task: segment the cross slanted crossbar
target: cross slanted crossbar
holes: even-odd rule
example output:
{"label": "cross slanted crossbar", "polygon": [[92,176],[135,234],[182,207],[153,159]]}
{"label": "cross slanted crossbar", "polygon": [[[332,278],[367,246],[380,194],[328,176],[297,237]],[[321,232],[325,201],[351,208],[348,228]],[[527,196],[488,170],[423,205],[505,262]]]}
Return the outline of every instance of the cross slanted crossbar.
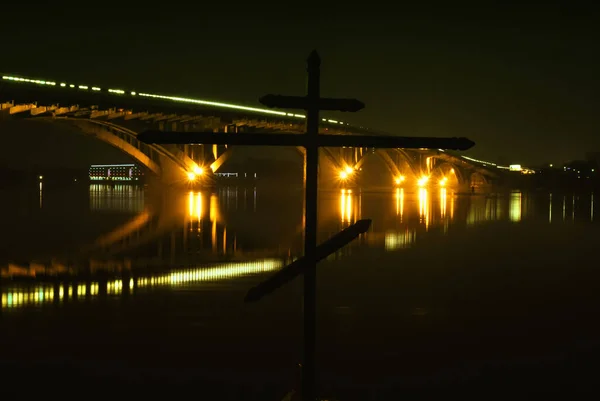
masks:
{"label": "cross slanted crossbar", "polygon": [[320,58],[316,51],[312,51],[307,60],[308,79],[306,96],[265,95],[259,101],[268,107],[306,110],[306,134],[245,133],[241,134],[206,132],[173,132],[147,131],[139,134],[138,139],[145,143],[166,144],[217,144],[259,146],[301,146],[306,149],[305,156],[305,204],[304,257],[282,269],[274,275],[248,292],[245,301],[256,301],[300,274],[304,275],[304,355],[302,377],[302,399],[312,401],[316,399],[316,365],[315,361],[316,337],[316,263],[345,245],[369,229],[370,220],[362,220],[333,237],[317,248],[317,205],[318,147],[364,147],[387,148],[416,148],[466,150],[475,145],[467,138],[437,138],[349,135],[319,135],[319,114],[321,110],[330,110],[356,112],[364,108],[364,104],[357,99],[336,99],[320,97]]}

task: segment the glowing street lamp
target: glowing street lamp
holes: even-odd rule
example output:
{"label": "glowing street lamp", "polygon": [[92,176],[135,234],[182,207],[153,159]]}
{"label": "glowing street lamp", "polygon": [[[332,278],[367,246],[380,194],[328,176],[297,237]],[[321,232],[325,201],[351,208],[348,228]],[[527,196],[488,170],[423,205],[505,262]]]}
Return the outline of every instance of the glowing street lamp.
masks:
{"label": "glowing street lamp", "polygon": [[400,185],[403,181],[404,182],[406,177],[401,175],[402,176],[397,177],[395,180],[396,185]]}
{"label": "glowing street lamp", "polygon": [[354,170],[353,169],[352,167],[348,166],[346,166],[345,171],[348,175],[352,174]]}
{"label": "glowing street lamp", "polygon": [[348,173],[345,171],[341,171],[339,174],[340,179],[345,180],[348,178]]}
{"label": "glowing street lamp", "polygon": [[422,176],[424,177],[419,178],[417,183],[419,187],[421,187],[425,186],[429,179],[430,178],[426,176]]}
{"label": "glowing street lamp", "polygon": [[191,182],[196,180],[196,174],[193,172],[188,172],[187,175],[188,180]]}
{"label": "glowing street lamp", "polygon": [[198,176],[204,174],[204,168],[196,165],[196,166],[193,167],[193,173]]}
{"label": "glowing street lamp", "polygon": [[443,177],[439,182],[439,185],[443,187],[447,184],[447,177]]}

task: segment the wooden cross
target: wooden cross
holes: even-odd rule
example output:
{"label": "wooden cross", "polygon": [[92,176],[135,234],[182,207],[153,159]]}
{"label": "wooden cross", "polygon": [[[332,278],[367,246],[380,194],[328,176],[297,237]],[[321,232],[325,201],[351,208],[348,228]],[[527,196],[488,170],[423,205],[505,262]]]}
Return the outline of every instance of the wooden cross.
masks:
{"label": "wooden cross", "polygon": [[363,108],[365,104],[355,99],[333,99],[320,97],[320,58],[316,51],[312,51],[307,60],[308,83],[306,96],[292,96],[266,95],[259,100],[265,106],[291,109],[302,109],[306,111],[306,135],[296,135],[281,133],[245,133],[241,134],[205,132],[174,132],[146,131],[137,136],[144,143],[167,144],[216,144],[262,146],[302,146],[306,149],[305,156],[306,179],[305,186],[305,248],[304,257],[279,271],[262,283],[250,290],[246,297],[246,302],[256,301],[302,273],[304,276],[304,353],[302,375],[302,399],[314,401],[316,397],[316,365],[315,361],[316,339],[316,263],[342,247],[363,233],[367,231],[370,225],[370,220],[361,220],[336,235],[321,245],[317,247],[317,205],[318,147],[416,148],[466,150],[475,144],[466,138],[436,138],[352,135],[318,135],[320,110],[331,110],[355,112]]}

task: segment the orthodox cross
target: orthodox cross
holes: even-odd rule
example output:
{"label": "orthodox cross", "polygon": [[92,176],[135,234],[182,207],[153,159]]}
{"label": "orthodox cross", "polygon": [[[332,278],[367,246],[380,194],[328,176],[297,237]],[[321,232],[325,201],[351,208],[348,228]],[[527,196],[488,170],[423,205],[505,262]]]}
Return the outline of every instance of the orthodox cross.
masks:
{"label": "orthodox cross", "polygon": [[371,220],[361,220],[337,234],[321,245],[317,247],[317,213],[318,147],[418,148],[464,150],[471,148],[475,143],[465,138],[446,138],[319,134],[320,111],[325,110],[355,112],[364,108],[364,104],[356,99],[344,99],[322,98],[320,94],[320,58],[315,50],[307,58],[307,67],[308,79],[306,96],[265,95],[259,101],[268,107],[306,110],[306,135],[294,135],[282,133],[253,133],[177,132],[146,131],[138,135],[138,139],[145,143],[166,144],[210,144],[264,146],[301,146],[305,148],[305,202],[304,257],[285,267],[247,293],[246,302],[256,301],[302,273],[304,277],[304,352],[302,368],[302,400],[316,400],[316,263],[344,246],[369,229]]}

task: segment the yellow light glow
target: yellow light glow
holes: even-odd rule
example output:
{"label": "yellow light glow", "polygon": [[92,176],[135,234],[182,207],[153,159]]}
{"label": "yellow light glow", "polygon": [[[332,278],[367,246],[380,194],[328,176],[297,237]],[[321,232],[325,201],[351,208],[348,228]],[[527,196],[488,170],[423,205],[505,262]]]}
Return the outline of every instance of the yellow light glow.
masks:
{"label": "yellow light glow", "polygon": [[406,177],[401,175],[402,176],[400,176],[395,179],[395,183],[398,185],[399,185],[403,182],[404,182]]}
{"label": "yellow light glow", "polygon": [[205,172],[204,171],[203,167],[198,166],[194,166],[193,171],[196,175],[201,175]]}
{"label": "yellow light glow", "polygon": [[354,211],[352,195],[352,190],[342,190],[340,197],[340,209],[341,219],[342,223],[348,223],[353,221]]}
{"label": "yellow light glow", "polygon": [[189,193],[188,205],[188,209],[190,217],[192,217],[194,214],[194,194],[191,190]]}
{"label": "yellow light glow", "polygon": [[428,228],[430,215],[429,209],[429,205],[428,194],[427,189],[421,187],[418,194],[419,206],[419,210],[420,222],[424,223],[427,229]]}
{"label": "yellow light glow", "polygon": [[408,248],[415,240],[416,234],[415,230],[411,231],[407,230],[402,232],[386,232],[384,241],[386,251],[392,251],[397,249]]}
{"label": "yellow light glow", "polygon": [[440,214],[443,219],[446,215],[447,209],[447,189],[445,188],[441,188],[440,193]]}
{"label": "yellow light glow", "polygon": [[399,215],[402,220],[403,215],[404,205],[404,188],[396,188],[396,215]]}
{"label": "yellow light glow", "polygon": [[418,182],[418,186],[421,187],[425,186],[429,179],[430,178],[426,176],[422,176],[424,177],[419,178],[417,184]]}
{"label": "yellow light glow", "polygon": [[443,187],[447,184],[447,179],[448,178],[444,177],[439,181],[439,185]]}
{"label": "yellow light glow", "polygon": [[190,190],[188,197],[188,212],[190,219],[194,219],[200,221],[202,218],[202,194],[199,192],[195,193]]}
{"label": "yellow light glow", "polygon": [[[522,208],[522,196],[521,192],[516,191],[510,194],[510,205],[509,214],[510,220],[514,222],[518,222],[521,220]],[[563,214],[564,212],[564,205],[563,207]]]}
{"label": "yellow light glow", "polygon": [[[217,265],[175,271],[155,277],[143,277],[137,278],[137,287],[134,280],[130,279],[126,283],[130,289],[135,287],[139,289],[161,285],[179,286],[189,283],[232,279],[240,276],[270,272],[279,269],[284,266],[284,261],[279,259],[262,259],[253,261],[234,263],[225,263]],[[2,293],[0,305],[2,309],[24,307],[37,304],[52,303],[55,297],[55,288],[47,286],[38,286],[28,290],[24,288],[20,289],[16,288]],[[87,284],[80,284],[75,287],[75,291],[70,286],[68,292],[70,297],[75,293],[74,299],[79,295],[84,296],[88,293],[92,299],[98,296],[100,283],[96,282],[91,282],[87,291]],[[124,284],[122,280],[118,279],[106,283],[106,293],[112,295],[122,295]],[[68,301],[64,298],[64,284],[60,284],[57,295],[64,302]]]}
{"label": "yellow light glow", "polygon": [[196,178],[196,174],[193,172],[188,172],[187,175],[189,181],[194,181]]}
{"label": "yellow light glow", "polygon": [[344,180],[348,178],[348,173],[345,171],[341,171],[339,174],[340,179]]}
{"label": "yellow light glow", "polygon": [[345,171],[348,174],[352,174],[353,170],[350,166],[346,166]]}
{"label": "yellow light glow", "polygon": [[198,221],[200,221],[202,217],[202,195],[201,193],[197,193],[196,196],[196,214]]}

